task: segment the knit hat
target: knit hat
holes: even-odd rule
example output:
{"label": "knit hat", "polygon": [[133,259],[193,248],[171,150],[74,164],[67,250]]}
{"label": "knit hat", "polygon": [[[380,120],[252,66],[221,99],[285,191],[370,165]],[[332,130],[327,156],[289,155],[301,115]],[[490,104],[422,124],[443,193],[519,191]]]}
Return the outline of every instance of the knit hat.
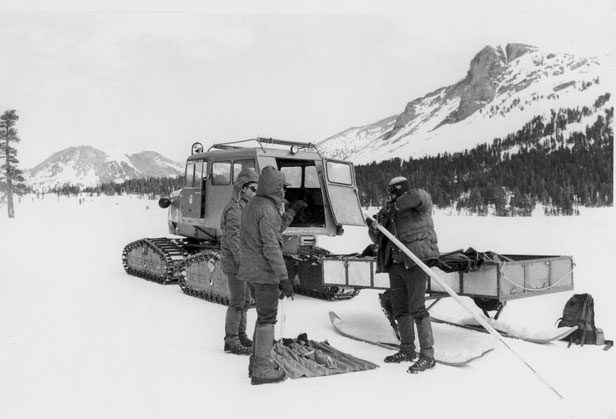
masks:
{"label": "knit hat", "polygon": [[240,172],[235,180],[232,194],[232,198],[238,200],[241,196],[241,191],[244,185],[251,183],[258,183],[258,174],[254,170],[249,168],[245,168]]}
{"label": "knit hat", "polygon": [[238,175],[236,180],[235,183],[237,185],[241,188],[248,183],[257,183],[258,181],[258,175],[253,169],[247,168],[241,171]]}
{"label": "knit hat", "polygon": [[395,177],[391,179],[389,183],[387,188],[387,192],[391,195],[399,196],[406,192],[409,192],[411,189],[411,185],[408,179],[401,177]]}

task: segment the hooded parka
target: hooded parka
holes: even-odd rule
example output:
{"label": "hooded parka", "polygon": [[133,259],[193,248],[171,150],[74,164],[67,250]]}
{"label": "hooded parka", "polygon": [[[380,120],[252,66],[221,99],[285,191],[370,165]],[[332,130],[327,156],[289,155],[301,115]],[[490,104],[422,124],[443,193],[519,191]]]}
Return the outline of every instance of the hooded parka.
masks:
{"label": "hooded parka", "polygon": [[273,167],[269,166],[263,169],[259,179],[259,183],[256,196],[251,199],[245,207],[242,213],[240,249],[240,257],[242,262],[238,274],[238,279],[253,283],[278,285],[281,280],[289,279],[282,252],[282,232],[286,223],[283,219],[283,187],[285,183],[284,175]]}
{"label": "hooded parka", "polygon": [[237,273],[240,265],[240,232],[242,211],[248,201],[241,193],[242,188],[249,183],[254,183],[258,182],[258,175],[253,169],[244,169],[239,174],[235,182],[231,198],[223,210],[220,225],[222,234],[221,243],[221,267],[223,272],[228,273]]}
{"label": "hooded parka", "polygon": [[[427,261],[438,258],[440,254],[437,243],[437,238],[431,214],[433,206],[430,195],[422,189],[416,188],[404,193],[396,198],[394,202],[390,202],[377,213],[377,221],[395,236],[414,254],[423,261]],[[388,272],[389,268],[393,262],[403,262],[407,269],[415,265],[414,261],[401,251],[381,232],[370,229],[369,234],[374,243],[379,244],[379,250],[377,256],[377,272]]]}

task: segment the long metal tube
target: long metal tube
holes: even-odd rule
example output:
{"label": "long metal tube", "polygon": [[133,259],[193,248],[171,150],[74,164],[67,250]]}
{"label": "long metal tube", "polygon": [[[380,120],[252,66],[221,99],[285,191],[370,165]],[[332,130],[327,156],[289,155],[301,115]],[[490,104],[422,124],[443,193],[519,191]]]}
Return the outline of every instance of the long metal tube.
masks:
{"label": "long metal tube", "polygon": [[374,219],[373,225],[412,260],[441,287],[464,309],[476,320],[495,338],[501,343],[520,361],[533,372],[534,375],[544,384],[562,401],[564,397],[550,384],[526,361],[509,346],[497,330],[493,328],[482,315],[478,314],[446,283],[431,269],[426,265],[391,233]]}

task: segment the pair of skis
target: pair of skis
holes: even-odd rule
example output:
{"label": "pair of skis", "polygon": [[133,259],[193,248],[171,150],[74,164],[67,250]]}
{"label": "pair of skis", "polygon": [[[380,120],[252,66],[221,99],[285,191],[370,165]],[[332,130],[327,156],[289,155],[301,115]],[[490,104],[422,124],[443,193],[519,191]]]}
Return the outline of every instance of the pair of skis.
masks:
{"label": "pair of skis", "polygon": [[[453,342],[446,342],[448,335],[452,336],[451,331],[446,329],[453,326],[441,325],[433,325],[433,332],[435,341],[441,342],[435,349],[435,361],[438,363],[451,366],[462,366],[482,357],[494,349],[493,347],[487,345],[480,339],[473,339],[473,334],[465,334],[464,343],[457,339]],[[344,336],[349,338],[381,347],[394,350],[398,349],[399,343],[392,329],[388,327],[384,330],[374,331],[345,322],[334,312],[330,312],[329,315],[331,323],[337,332]],[[454,351],[450,350],[454,344],[457,349]]]}
{"label": "pair of skis", "polygon": [[[439,363],[452,366],[462,366],[479,359],[492,351],[495,348],[487,343],[484,334],[456,334],[456,327],[475,331],[489,333],[480,326],[468,324],[460,324],[432,317],[433,325],[433,334],[438,345],[435,349],[435,360]],[[399,342],[392,328],[376,331],[344,321],[334,312],[329,313],[330,320],[335,330],[342,335],[349,338],[389,349],[398,349]],[[545,344],[557,340],[563,339],[575,331],[577,327],[565,327],[549,329],[530,335],[518,331],[508,330],[503,330],[491,320],[491,324],[505,337],[521,339],[527,341],[540,344]]]}
{"label": "pair of skis", "polygon": [[[563,339],[567,337],[578,329],[578,326],[566,327],[555,327],[538,331],[531,334],[523,331],[506,328],[501,325],[495,320],[488,318],[487,321],[504,337],[518,339],[533,343],[541,344],[545,344]],[[444,324],[479,332],[488,333],[484,328],[477,324],[467,323],[462,324],[442,319],[431,317],[432,321],[437,323]]]}

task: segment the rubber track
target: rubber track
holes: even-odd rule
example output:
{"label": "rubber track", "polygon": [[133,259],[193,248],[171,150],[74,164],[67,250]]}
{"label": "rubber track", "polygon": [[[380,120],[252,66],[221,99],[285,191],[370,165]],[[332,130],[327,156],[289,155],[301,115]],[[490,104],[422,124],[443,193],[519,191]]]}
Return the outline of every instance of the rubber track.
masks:
{"label": "rubber track", "polygon": [[[191,255],[183,246],[183,242],[164,237],[162,238],[147,238],[134,241],[126,245],[122,254],[122,260],[125,271],[130,275],[138,277],[161,284],[172,284],[179,283],[181,289],[184,294],[210,302],[228,306],[230,302],[230,297],[212,294],[204,290],[193,288],[185,281],[186,269],[189,263],[198,262],[212,257],[212,253],[218,250],[208,250]],[[137,269],[128,265],[128,252],[139,247],[146,247],[151,251],[156,252],[163,260],[166,266],[166,271],[164,275]],[[360,289],[345,287],[323,287],[319,289],[305,288],[299,284],[295,286],[296,294],[329,301],[345,300],[353,298],[359,294]]]}
{"label": "rubber track", "polygon": [[[359,293],[360,289],[355,289],[351,292],[345,291],[344,290],[340,291],[335,287],[326,287],[322,290],[307,289],[300,286],[295,286],[294,289],[296,294],[329,301],[345,300],[353,298]],[[216,295],[190,287],[183,278],[179,283],[182,290],[185,294],[194,297],[199,298],[206,301],[228,306],[230,302],[229,298]],[[253,307],[254,303],[249,306]]]}
{"label": "rubber track", "polygon": [[206,292],[202,290],[198,290],[189,286],[183,278],[179,282],[180,287],[184,294],[204,300],[210,302],[212,302],[226,306],[228,306],[230,302],[228,298],[211,294]]}
{"label": "rubber track", "polygon": [[[329,301],[344,300],[350,299],[354,297],[359,293],[360,289],[344,287],[323,287],[320,289],[312,289],[303,287],[300,285],[295,285],[294,288],[296,294]],[[205,300],[206,301],[228,306],[230,303],[230,297],[213,294],[207,291],[194,288],[183,279],[180,282],[180,286],[183,292],[187,295]],[[185,261],[185,268],[191,263],[198,263],[220,255],[214,255],[212,249],[207,251],[192,255]],[[185,269],[185,273],[189,270]]]}
{"label": "rubber track", "polygon": [[[183,277],[179,282],[179,284],[181,289],[184,294],[207,301],[227,306],[230,304],[230,298],[226,296],[218,295],[210,293],[204,290],[197,289],[189,285]],[[186,268],[192,263],[197,263],[214,258],[221,258],[217,250],[207,250],[202,252],[192,255],[185,260],[184,265],[184,275],[186,275],[187,270]]]}
{"label": "rubber track", "polygon": [[[122,255],[122,260],[125,271],[130,275],[138,277],[161,284],[168,284],[177,283],[182,271],[184,260],[188,253],[176,242],[168,238],[147,238],[132,242],[125,246]],[[149,251],[157,253],[165,263],[165,272],[163,275],[145,270],[136,269],[128,265],[128,252],[139,247],[147,247]]]}

